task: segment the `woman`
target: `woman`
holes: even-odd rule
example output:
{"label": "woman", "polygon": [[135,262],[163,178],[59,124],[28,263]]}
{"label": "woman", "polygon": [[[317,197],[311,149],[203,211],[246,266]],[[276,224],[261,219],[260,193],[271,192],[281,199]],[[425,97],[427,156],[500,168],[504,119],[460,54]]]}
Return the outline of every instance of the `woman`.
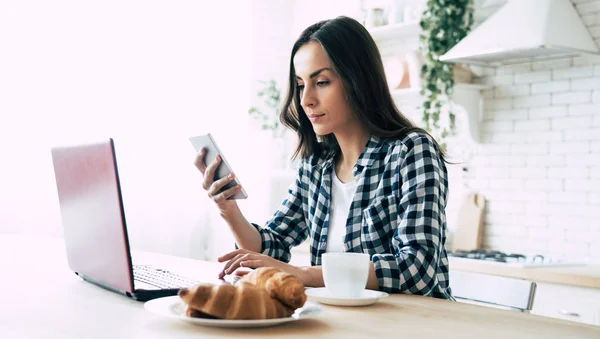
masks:
{"label": "woman", "polygon": [[[238,249],[219,258],[220,262],[226,262],[221,278],[241,267],[274,266],[296,275],[308,286],[324,287],[320,256],[327,251],[363,252],[372,255],[367,288],[385,291],[418,294],[447,299],[452,299],[448,281],[448,262],[445,249],[446,233],[445,209],[447,194],[447,174],[442,150],[432,137],[402,116],[394,104],[388,89],[380,55],[373,39],[360,23],[346,16],[313,24],[305,30],[293,46],[290,63],[289,92],[281,113],[281,121],[298,133],[299,145],[294,156],[302,158],[295,185],[290,188],[288,196],[273,217],[262,227],[249,223],[241,213],[235,200],[227,200],[239,187],[218,193],[232,178],[211,181],[220,160],[205,166],[202,151],[198,153],[195,163],[204,176],[203,185],[220,210],[221,215],[233,232]],[[310,236],[311,267],[296,267],[289,264],[291,247],[298,245]]]}

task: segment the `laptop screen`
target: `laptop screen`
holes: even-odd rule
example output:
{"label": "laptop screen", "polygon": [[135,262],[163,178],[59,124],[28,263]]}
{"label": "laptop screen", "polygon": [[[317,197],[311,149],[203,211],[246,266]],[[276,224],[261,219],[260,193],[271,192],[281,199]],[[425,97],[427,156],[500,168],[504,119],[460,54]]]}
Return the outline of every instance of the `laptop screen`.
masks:
{"label": "laptop screen", "polygon": [[62,147],[55,147],[51,149],[63,227],[63,231],[69,265],[72,270],[113,288],[128,292],[133,291],[133,284],[130,254],[116,163],[113,140],[108,140],[90,144]]}

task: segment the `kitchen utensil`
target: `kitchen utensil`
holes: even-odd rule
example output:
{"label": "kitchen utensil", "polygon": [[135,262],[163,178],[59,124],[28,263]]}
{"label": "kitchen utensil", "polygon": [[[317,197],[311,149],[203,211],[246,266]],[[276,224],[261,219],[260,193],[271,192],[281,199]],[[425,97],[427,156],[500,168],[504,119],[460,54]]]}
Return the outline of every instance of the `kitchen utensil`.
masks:
{"label": "kitchen utensil", "polygon": [[468,193],[463,200],[458,212],[456,228],[453,239],[453,250],[460,250],[467,251],[481,248],[483,233],[483,223],[486,203],[485,199],[482,195],[475,193]]}

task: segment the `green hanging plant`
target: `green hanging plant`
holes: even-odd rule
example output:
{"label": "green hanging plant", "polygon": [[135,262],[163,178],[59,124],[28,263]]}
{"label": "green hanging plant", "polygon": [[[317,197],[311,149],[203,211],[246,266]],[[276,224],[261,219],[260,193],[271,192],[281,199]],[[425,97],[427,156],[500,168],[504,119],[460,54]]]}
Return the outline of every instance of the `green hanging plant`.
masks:
{"label": "green hanging plant", "polygon": [[[444,149],[446,148],[446,137],[454,133],[455,127],[455,116],[448,104],[453,92],[454,81],[453,76],[453,65],[439,61],[439,57],[444,54],[466,36],[470,30],[473,23],[473,0],[428,0],[420,21],[422,32],[420,36],[420,49],[424,59],[424,64],[421,70],[421,75],[423,79],[421,94],[424,98],[423,107],[423,120],[424,128],[430,132],[441,144]],[[447,114],[448,125],[439,126],[443,114]]]}

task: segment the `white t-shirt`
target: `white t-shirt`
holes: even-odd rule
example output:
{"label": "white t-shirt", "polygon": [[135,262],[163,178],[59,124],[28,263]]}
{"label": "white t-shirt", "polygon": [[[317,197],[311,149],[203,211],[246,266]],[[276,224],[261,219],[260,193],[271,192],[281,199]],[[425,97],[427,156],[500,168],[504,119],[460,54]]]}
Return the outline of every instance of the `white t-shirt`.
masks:
{"label": "white t-shirt", "polygon": [[332,170],[332,187],[331,194],[330,215],[328,229],[326,252],[345,252],[344,245],[344,240],[346,233],[346,224],[350,209],[357,186],[357,182],[353,180],[347,183],[342,183],[336,175],[334,166]]}

